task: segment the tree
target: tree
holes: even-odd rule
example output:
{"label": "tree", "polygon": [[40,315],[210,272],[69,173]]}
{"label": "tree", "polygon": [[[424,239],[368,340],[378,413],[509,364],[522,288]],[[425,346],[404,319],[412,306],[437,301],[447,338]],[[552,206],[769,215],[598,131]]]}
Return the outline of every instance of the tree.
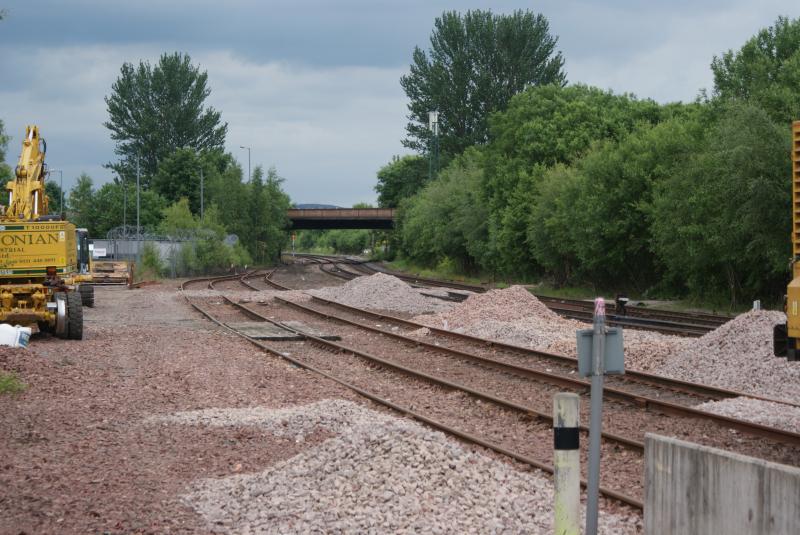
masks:
{"label": "tree", "polygon": [[112,87],[112,94],[105,98],[110,119],[103,124],[111,131],[111,137],[116,143],[115,151],[122,159],[118,164],[110,165],[121,175],[130,178],[135,169],[137,156],[140,160],[144,186],[149,184],[149,177],[157,173],[158,165],[177,149],[186,147],[199,151],[223,148],[228,123],[221,123],[221,114],[211,107],[205,107],[205,101],[211,91],[207,84],[207,73],[192,65],[189,55],[176,52],[172,54],[163,54],[155,68],[148,62],[140,62],[138,67],[126,62],[122,65],[120,75]]}
{"label": "tree", "polygon": [[774,123],[765,111],[750,104],[736,103],[727,105],[719,122],[710,129],[695,154],[676,169],[672,176],[656,185],[652,209],[653,248],[665,266],[670,277],[682,283],[692,295],[706,297],[727,293],[732,305],[743,299],[770,299],[777,302],[785,291],[791,247],[789,238],[791,231],[791,190],[789,153],[791,145],[789,132],[785,125]]}
{"label": "tree", "polygon": [[0,120],[0,180],[3,184],[14,177],[10,167],[5,163],[9,137],[5,132],[3,120]]}
{"label": "tree", "polygon": [[60,184],[53,180],[45,180],[45,193],[48,198],[48,206],[50,214],[58,214],[61,207],[62,192]]}
{"label": "tree", "polygon": [[[99,237],[104,237],[109,230],[126,224],[130,227],[136,225],[136,187],[134,183],[127,182],[124,187],[122,183],[118,181],[103,184],[93,197],[94,229],[90,228],[90,234]],[[140,225],[144,231],[155,229],[161,221],[161,213],[166,204],[165,200],[154,191],[142,189],[140,193]]]}
{"label": "tree", "polygon": [[397,207],[402,200],[410,197],[419,191],[427,183],[429,171],[427,159],[417,155],[406,155],[402,157],[394,156],[391,161],[380,169],[377,174],[377,184],[374,189],[378,194],[378,206],[383,207]]}
{"label": "tree", "polygon": [[204,165],[195,150],[191,148],[179,148],[167,156],[160,162],[156,174],[151,178],[150,187],[165,198],[168,203],[173,203],[183,198],[189,199],[191,211],[199,215],[200,209],[200,170]]}
{"label": "tree", "polygon": [[476,270],[484,254],[482,246],[485,242],[487,212],[485,203],[481,197],[480,185],[482,174],[479,155],[476,150],[469,150],[456,158],[442,172],[440,178],[430,183],[417,195],[401,203],[398,230],[403,254],[413,260],[431,265],[444,264],[453,264],[459,268],[468,271]]}
{"label": "tree", "polygon": [[69,219],[79,228],[88,228],[90,236],[97,236],[96,231],[96,211],[92,179],[88,174],[82,173],[78,178],[75,186],[70,190],[67,202],[67,210],[69,215]]}
{"label": "tree", "polygon": [[489,11],[474,10],[462,15],[456,12],[446,12],[435,20],[430,49],[426,52],[415,46],[409,73],[401,78],[401,85],[409,99],[409,122],[406,128],[408,136],[404,141],[404,145],[420,152],[430,152],[432,136],[428,128],[428,112],[434,110],[439,112],[439,144],[445,161],[472,145],[488,141],[488,117],[493,112],[504,109],[513,95],[532,85],[564,84],[563,57],[555,50],[557,39],[549,34],[549,21],[540,14],[519,10],[510,15],[497,15]]}
{"label": "tree", "polygon": [[742,100],[757,104],[765,109],[776,122],[787,124],[800,117],[800,50],[800,19],[793,20],[779,16],[774,26],[761,30],[744,44],[738,52],[729,50],[720,57],[714,57],[711,66],[714,76],[714,96],[725,101],[734,100]]}

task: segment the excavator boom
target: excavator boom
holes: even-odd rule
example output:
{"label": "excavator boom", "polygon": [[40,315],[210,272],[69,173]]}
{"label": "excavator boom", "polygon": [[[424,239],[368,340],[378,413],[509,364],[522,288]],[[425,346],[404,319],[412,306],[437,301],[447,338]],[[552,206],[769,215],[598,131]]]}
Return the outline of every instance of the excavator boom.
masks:
{"label": "excavator boom", "polygon": [[48,215],[48,201],[44,188],[46,142],[40,137],[38,127],[32,125],[27,127],[21,154],[15,173],[15,179],[7,184],[6,188],[9,193],[9,204],[2,219],[21,220],[33,220]]}

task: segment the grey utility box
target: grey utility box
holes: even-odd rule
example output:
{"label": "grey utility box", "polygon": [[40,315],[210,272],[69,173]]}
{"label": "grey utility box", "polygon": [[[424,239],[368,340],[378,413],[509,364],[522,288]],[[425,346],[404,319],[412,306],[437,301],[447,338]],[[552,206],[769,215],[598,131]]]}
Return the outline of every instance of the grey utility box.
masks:
{"label": "grey utility box", "polygon": [[[623,333],[621,328],[608,328],[606,331],[605,340],[604,363],[603,368],[604,374],[624,374],[624,364]],[[577,330],[577,347],[579,375],[583,377],[592,375],[592,359],[593,337],[594,331],[591,329]]]}

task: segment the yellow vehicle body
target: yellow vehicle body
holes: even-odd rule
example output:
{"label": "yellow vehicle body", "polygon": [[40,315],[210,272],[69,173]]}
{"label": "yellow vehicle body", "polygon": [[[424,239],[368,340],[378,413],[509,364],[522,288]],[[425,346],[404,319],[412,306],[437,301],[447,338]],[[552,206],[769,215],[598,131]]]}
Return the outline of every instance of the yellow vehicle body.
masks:
{"label": "yellow vehicle body", "polygon": [[44,161],[44,140],[40,139],[37,126],[28,126],[22,151],[16,170],[16,178],[7,184],[8,204],[0,218],[0,322],[33,327],[38,330],[51,331],[62,337],[77,339],[82,338],[82,297],[79,284],[91,279],[79,272],[75,225],[48,213],[48,201],[44,186],[46,173]]}
{"label": "yellow vehicle body", "polygon": [[785,310],[788,323],[776,325],[774,329],[774,355],[787,357],[791,361],[800,361],[800,121],[795,121],[792,126],[792,150],[791,154],[792,170],[792,272],[793,280],[788,284]]}
{"label": "yellow vehicle body", "polygon": [[48,267],[63,280],[65,286],[73,286],[78,282],[76,272],[77,256],[74,225],[65,221],[33,223],[0,224],[0,322],[28,325],[32,324],[54,326],[56,322],[57,307],[47,307],[47,303],[53,301],[53,295],[59,287],[44,284],[48,276]]}

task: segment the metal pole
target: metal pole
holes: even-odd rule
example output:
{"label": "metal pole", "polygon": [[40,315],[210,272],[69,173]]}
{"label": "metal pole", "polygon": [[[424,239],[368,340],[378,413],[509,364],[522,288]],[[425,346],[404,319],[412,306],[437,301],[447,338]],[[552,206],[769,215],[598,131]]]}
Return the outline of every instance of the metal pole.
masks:
{"label": "metal pole", "polygon": [[122,177],[123,195],[123,233],[127,239],[127,191],[125,181]]}
{"label": "metal pole", "polygon": [[592,372],[590,396],[591,397],[589,458],[587,490],[586,535],[596,535],[598,526],[598,504],[600,465],[600,449],[602,422],[603,389],[604,373],[603,365],[605,350],[605,304],[603,298],[597,298],[595,302],[592,349]]}
{"label": "metal pole", "polygon": [[201,222],[203,221],[204,213],[204,179],[203,170],[201,166],[200,171],[200,208]]}
{"label": "metal pole", "polygon": [[136,224],[137,230],[137,250],[136,259],[137,265],[140,261],[141,245],[140,218],[140,171],[139,158],[137,154],[137,166],[136,170],[137,186],[136,196],[137,208]]}
{"label": "metal pole", "polygon": [[60,177],[60,188],[61,194],[60,207],[59,214],[63,214],[63,203],[64,199],[63,180],[63,171],[59,169]]}
{"label": "metal pole", "polygon": [[580,469],[579,430],[579,395],[572,393],[557,393],[554,398],[553,424],[554,432],[554,485],[555,489],[554,520],[554,534],[559,535],[579,535],[580,529]]}
{"label": "metal pole", "polygon": [[244,146],[240,146],[241,149],[246,149],[248,152],[248,180],[247,180],[249,183],[252,177],[251,172],[251,148],[249,147]]}

